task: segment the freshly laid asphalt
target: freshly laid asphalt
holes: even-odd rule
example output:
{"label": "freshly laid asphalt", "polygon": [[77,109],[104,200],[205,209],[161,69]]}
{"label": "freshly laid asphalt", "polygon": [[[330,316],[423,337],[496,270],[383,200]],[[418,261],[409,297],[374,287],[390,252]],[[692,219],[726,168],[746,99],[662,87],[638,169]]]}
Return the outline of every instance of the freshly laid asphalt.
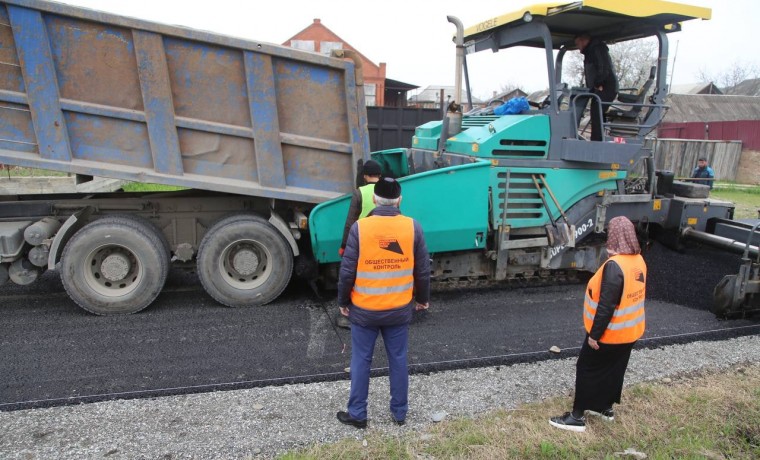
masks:
{"label": "freshly laid asphalt", "polygon": [[[23,287],[10,285],[0,287],[0,411],[127,397],[142,397],[252,387],[264,385],[346,378],[350,357],[350,332],[331,325],[337,313],[333,292],[325,292],[326,308],[317,301],[305,284],[295,279],[282,296],[270,305],[245,310],[222,307],[204,293],[194,275],[174,271],[157,301],[145,311],[130,316],[98,317],[79,309],[67,296],[56,273],[51,271],[35,284]],[[433,292],[430,311],[416,314],[410,333],[409,360],[413,372],[427,372],[449,368],[551,359],[576,353],[583,336],[581,316],[583,285],[515,289],[501,288]],[[760,314],[746,319],[720,320],[709,312],[713,288],[724,274],[738,273],[739,257],[707,248],[693,247],[683,254],[656,245],[645,254],[649,269],[647,301],[647,332],[641,346],[760,333]],[[381,373],[386,361],[379,341],[374,365]],[[547,352],[552,345],[564,350],[558,355]]]}

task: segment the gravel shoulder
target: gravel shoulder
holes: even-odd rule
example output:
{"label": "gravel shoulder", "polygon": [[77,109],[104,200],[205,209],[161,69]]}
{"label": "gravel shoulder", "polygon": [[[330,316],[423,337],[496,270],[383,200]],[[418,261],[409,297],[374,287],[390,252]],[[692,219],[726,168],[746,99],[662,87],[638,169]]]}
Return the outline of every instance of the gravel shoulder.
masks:
{"label": "gravel shoulder", "polygon": [[[103,402],[83,405],[0,413],[0,459],[71,459],[94,458],[123,459],[146,458],[270,458],[292,449],[318,442],[330,442],[349,437],[361,439],[365,432],[341,425],[335,419],[335,412],[345,407],[349,389],[349,381],[339,381],[136,400]],[[424,431],[436,416],[467,417],[498,408],[514,408],[521,404],[568,393],[573,389],[575,358],[561,358],[535,363],[451,371],[410,377],[410,409],[406,427],[397,427],[391,423],[387,408],[388,389],[387,376],[372,379],[369,402],[370,431],[397,434],[409,431]],[[720,370],[737,364],[760,363],[760,335],[713,342],[697,342],[660,348],[634,350],[626,378],[626,385],[707,369]]]}

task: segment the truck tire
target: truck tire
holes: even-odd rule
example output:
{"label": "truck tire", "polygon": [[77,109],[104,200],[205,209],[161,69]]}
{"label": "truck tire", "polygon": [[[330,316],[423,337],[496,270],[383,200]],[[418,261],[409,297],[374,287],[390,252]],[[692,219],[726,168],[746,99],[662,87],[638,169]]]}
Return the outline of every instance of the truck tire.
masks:
{"label": "truck tire", "polygon": [[161,291],[168,275],[169,257],[163,237],[148,223],[130,216],[107,216],[93,221],[75,233],[65,246],[61,259],[61,278],[67,293],[83,309],[98,315],[118,315],[136,313],[152,303]]}
{"label": "truck tire", "polygon": [[167,255],[171,258],[172,249],[163,231],[156,221],[150,219],[146,217],[139,215],[129,215],[128,218],[132,219],[141,223],[147,226],[152,229],[154,233],[160,241]]}
{"label": "truck tire", "polygon": [[264,305],[276,299],[287,286],[290,280],[294,264],[292,250],[287,242],[277,229],[264,219],[255,215],[236,215],[222,219],[211,227],[204,236],[199,246],[197,260],[197,269],[201,283],[207,293],[218,302],[229,307],[244,307]]}
{"label": "truck tire", "polygon": [[672,187],[672,192],[677,196],[688,198],[708,198],[710,190],[709,186],[705,185],[680,181],[674,181]]}

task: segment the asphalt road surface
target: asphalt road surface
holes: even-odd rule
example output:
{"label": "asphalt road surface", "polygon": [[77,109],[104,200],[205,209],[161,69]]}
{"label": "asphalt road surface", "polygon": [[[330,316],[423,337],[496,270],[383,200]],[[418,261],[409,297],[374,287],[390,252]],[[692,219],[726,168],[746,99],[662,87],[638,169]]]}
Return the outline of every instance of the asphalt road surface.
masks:
{"label": "asphalt road surface", "polygon": [[[337,313],[333,292],[325,293],[327,308],[318,303],[304,283],[296,280],[274,304],[250,309],[232,309],[219,305],[202,290],[195,275],[172,271],[164,292],[151,307],[133,316],[99,317],[81,310],[67,297],[56,272],[48,272],[34,285],[23,287],[7,285],[0,289],[0,376],[0,411],[128,397],[142,397],[254,387],[266,385],[346,378],[350,357],[350,332],[331,325]],[[576,352],[583,335],[581,315],[583,286],[577,285],[514,289],[500,288],[433,292],[430,311],[417,313],[410,332],[409,359],[413,372],[564,357]],[[713,287],[724,274],[738,273],[739,257],[696,246],[681,254],[656,245],[645,254],[649,269],[647,305],[647,332],[641,346],[760,333],[760,314],[747,319],[718,320],[709,311]],[[385,364],[384,353],[377,352],[374,365],[381,374]],[[553,345],[564,351],[556,356],[547,351]]]}

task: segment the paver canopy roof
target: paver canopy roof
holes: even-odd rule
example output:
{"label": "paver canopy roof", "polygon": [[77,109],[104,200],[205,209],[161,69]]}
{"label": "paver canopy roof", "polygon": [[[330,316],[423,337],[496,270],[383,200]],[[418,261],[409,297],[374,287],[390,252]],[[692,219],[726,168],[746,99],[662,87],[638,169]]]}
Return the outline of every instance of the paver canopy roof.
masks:
{"label": "paver canopy roof", "polygon": [[[464,33],[465,43],[487,37],[497,30],[509,29],[531,22],[544,22],[550,31],[553,49],[558,49],[564,46],[573,47],[573,38],[582,33],[587,33],[608,42],[622,41],[654,35],[659,30],[670,32],[680,30],[680,23],[689,19],[711,19],[711,9],[660,0],[638,0],[632,1],[610,0],[585,0],[574,2],[561,1],[536,4],[510,13],[488,19],[466,29]],[[537,37],[528,37],[523,41],[508,46],[531,46],[543,48],[544,42]]]}

